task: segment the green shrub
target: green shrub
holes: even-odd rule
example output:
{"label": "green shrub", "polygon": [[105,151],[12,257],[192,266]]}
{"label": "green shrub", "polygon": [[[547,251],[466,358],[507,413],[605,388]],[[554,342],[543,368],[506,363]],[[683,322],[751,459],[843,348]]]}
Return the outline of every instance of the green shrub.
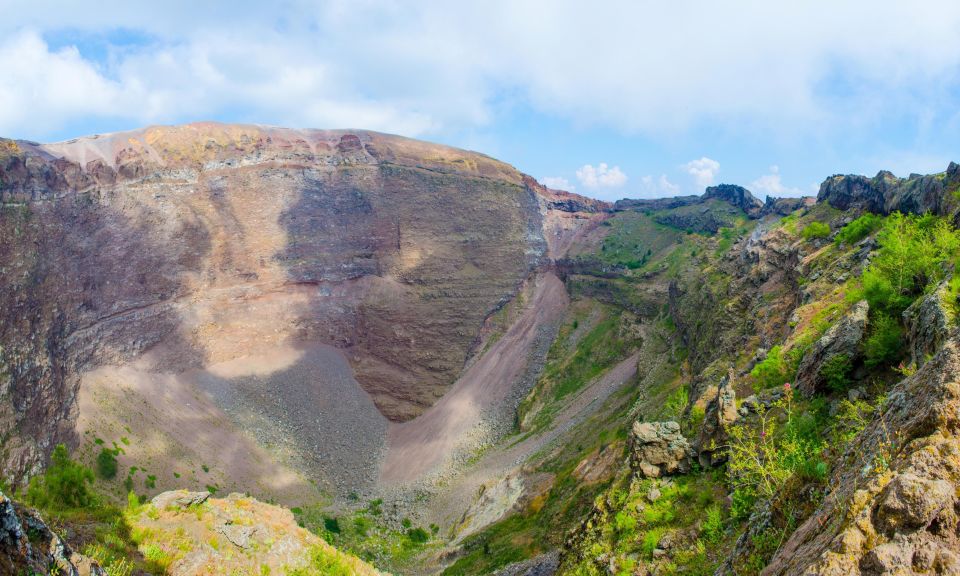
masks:
{"label": "green shrub", "polygon": [[883,226],[884,219],[880,216],[872,213],[866,213],[845,226],[839,231],[834,240],[836,244],[840,245],[842,244],[851,245],[861,240],[879,229]]}
{"label": "green shrub", "polygon": [[956,260],[960,242],[960,237],[946,220],[929,215],[919,216],[894,213],[887,218],[877,238],[878,248],[862,278],[862,296],[867,299],[872,309],[898,316],[919,294],[945,277],[948,262]]}
{"label": "green shrub", "polygon": [[426,543],[429,539],[429,535],[426,530],[420,527],[415,527],[407,530],[406,534],[410,541],[416,544],[421,544]]}
{"label": "green shrub", "polygon": [[341,530],[340,528],[339,521],[336,517],[324,517],[323,522],[324,530],[332,534],[340,534]]}
{"label": "green shrub", "polygon": [[49,467],[44,475],[35,477],[31,481],[28,487],[27,498],[32,505],[51,511],[75,509],[90,506],[96,501],[89,485],[94,481],[93,471],[81,464],[70,459],[66,447],[62,444],[58,444],[54,449]]}
{"label": "green shrub", "polygon": [[830,232],[830,227],[826,223],[813,221],[802,229],[801,236],[806,240],[822,238],[829,236]]}
{"label": "green shrub", "polygon": [[643,536],[641,545],[641,549],[647,558],[653,559],[653,553],[663,536],[667,532],[665,528],[660,527],[647,531]]}
{"label": "green shrub", "polygon": [[707,542],[712,544],[717,542],[721,539],[723,531],[723,526],[722,509],[715,504],[706,509],[706,517],[701,526],[701,537]]}
{"label": "green shrub", "polygon": [[754,381],[754,390],[758,392],[764,389],[782,385],[789,380],[789,368],[784,358],[782,347],[778,345],[771,348],[764,360],[756,364],[751,371],[750,374]]}
{"label": "green shrub", "polygon": [[890,316],[882,312],[874,314],[870,324],[870,332],[864,343],[865,364],[870,367],[891,363],[896,360],[900,353],[901,337],[902,331],[898,323]]}
{"label": "green shrub", "polygon": [[99,476],[104,479],[109,480],[116,477],[118,466],[115,451],[110,449],[102,448],[97,457],[96,462],[96,469]]}
{"label": "green shrub", "polygon": [[620,510],[615,516],[615,526],[618,533],[622,536],[628,536],[633,534],[637,524],[637,519],[631,514],[629,510]]}
{"label": "green shrub", "polygon": [[[778,493],[791,477],[810,469],[812,460],[814,470],[825,446],[813,416],[793,416],[793,393],[789,386],[785,385],[785,395],[773,405],[769,412],[760,407],[757,424],[746,423],[730,427],[729,458],[727,469],[728,482],[733,489],[731,513],[737,519],[748,518],[756,502],[769,499]],[[781,426],[781,418],[786,421]]]}
{"label": "green shrub", "polygon": [[685,409],[689,401],[689,394],[686,385],[681,385],[668,399],[666,405],[667,411],[670,416],[675,418],[679,418]]}
{"label": "green shrub", "polygon": [[829,389],[840,392],[845,391],[850,387],[851,383],[849,377],[852,367],[852,363],[850,357],[844,354],[836,354],[825,361],[820,369],[820,375],[824,380]]}

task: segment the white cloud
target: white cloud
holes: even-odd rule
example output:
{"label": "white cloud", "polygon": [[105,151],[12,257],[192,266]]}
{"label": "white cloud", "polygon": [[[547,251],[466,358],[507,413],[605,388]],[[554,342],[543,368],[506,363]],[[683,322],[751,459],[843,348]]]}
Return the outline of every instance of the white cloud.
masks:
{"label": "white cloud", "polygon": [[[629,134],[677,134],[707,124],[728,132],[794,138],[799,132],[822,138],[914,112],[931,126],[956,114],[956,95],[960,82],[960,3],[953,0],[926,1],[922,7],[898,0],[838,3],[825,0],[785,3],[746,1],[687,3],[608,1],[584,3],[573,0],[492,0],[482,3],[454,3],[432,0],[409,3],[298,0],[283,4],[173,1],[153,5],[105,0],[94,11],[82,3],[58,2],[40,11],[34,3],[0,1],[0,134],[40,137],[78,119],[119,118],[139,122],[173,122],[232,114],[260,122],[322,127],[365,127],[413,135],[449,134],[487,125],[496,119],[506,94],[535,111],[581,125],[608,127]],[[95,61],[85,52],[50,47],[39,38],[55,39],[62,30],[71,30],[71,38],[133,30],[146,41],[110,48],[106,57]]]}
{"label": "white cloud", "polygon": [[718,161],[705,157],[699,159],[690,161],[684,165],[684,169],[692,176],[697,187],[702,189],[712,184],[716,175],[719,171],[720,165]]}
{"label": "white cloud", "polygon": [[544,177],[540,179],[540,183],[552,189],[573,192],[576,190],[575,186],[564,177]]}
{"label": "white cloud", "polygon": [[628,179],[625,173],[617,166],[609,167],[607,163],[602,162],[596,167],[588,164],[577,170],[576,173],[577,178],[582,185],[589,189],[608,188],[618,188],[624,185]]}
{"label": "white cloud", "polygon": [[662,174],[658,179],[648,175],[641,178],[640,183],[640,198],[655,198],[677,196],[680,192],[680,186],[670,182],[666,175]]}
{"label": "white cloud", "polygon": [[779,167],[776,165],[769,166],[769,173],[760,177],[752,182],[748,187],[753,193],[761,198],[766,195],[774,197],[796,197],[804,195],[804,191],[798,188],[788,187],[782,183]]}
{"label": "white cloud", "polygon": [[91,114],[100,115],[127,104],[122,86],[103,77],[90,62],[84,60],[75,48],[66,48],[52,53],[36,34],[24,33],[9,38],[0,45],[0,126],[10,135],[30,130],[41,131],[55,128],[77,115]]}

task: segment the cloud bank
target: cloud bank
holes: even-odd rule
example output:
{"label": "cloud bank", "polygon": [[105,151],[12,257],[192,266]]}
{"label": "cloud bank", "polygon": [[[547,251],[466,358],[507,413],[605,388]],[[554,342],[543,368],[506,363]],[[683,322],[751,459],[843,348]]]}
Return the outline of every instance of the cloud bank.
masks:
{"label": "cloud bank", "polygon": [[736,0],[729,2],[656,2],[497,0],[472,5],[427,0],[408,3],[347,1],[277,3],[173,2],[149,6],[106,0],[95,11],[74,2],[54,2],[40,11],[36,4],[4,2],[0,34],[0,133],[41,138],[84,116],[119,119],[139,124],[229,115],[297,126],[365,127],[415,136],[446,134],[489,124],[507,106],[516,102],[583,126],[601,126],[631,134],[674,134],[705,123],[729,130],[782,134],[840,132],[912,110],[925,122],[958,121],[954,98],[960,82],[960,3],[944,0],[913,4],[896,1],[771,3]]}

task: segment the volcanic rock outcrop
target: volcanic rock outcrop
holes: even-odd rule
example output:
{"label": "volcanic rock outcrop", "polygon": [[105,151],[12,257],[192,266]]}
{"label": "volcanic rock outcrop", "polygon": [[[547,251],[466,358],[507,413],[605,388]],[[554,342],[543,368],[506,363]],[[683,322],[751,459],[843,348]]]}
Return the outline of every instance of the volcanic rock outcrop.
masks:
{"label": "volcanic rock outcrop", "polygon": [[693,452],[688,442],[681,432],[679,424],[673,421],[661,422],[638,422],[634,423],[632,430],[632,453],[631,457],[635,468],[642,476],[655,478],[663,475],[689,472]]}
{"label": "volcanic rock outcrop", "polygon": [[928,212],[938,215],[950,215],[960,202],[955,193],[960,189],[960,165],[952,162],[944,173],[928,175],[911,174],[908,178],[900,178],[887,171],[882,171],[872,178],[860,175],[835,175],[822,182],[817,198],[843,210],[854,208],[882,214],[888,214],[895,211],[907,213],[923,213]]}

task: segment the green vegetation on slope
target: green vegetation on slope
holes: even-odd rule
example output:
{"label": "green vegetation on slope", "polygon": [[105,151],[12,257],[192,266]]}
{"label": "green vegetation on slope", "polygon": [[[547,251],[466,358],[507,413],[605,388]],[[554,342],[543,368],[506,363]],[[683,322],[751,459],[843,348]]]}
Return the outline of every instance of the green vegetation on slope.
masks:
{"label": "green vegetation on slope", "polygon": [[364,507],[345,514],[336,515],[321,505],[312,505],[293,509],[298,524],[340,549],[353,555],[381,569],[398,573],[405,573],[426,549],[436,544],[437,526],[426,528],[413,525],[409,519],[402,520],[399,527],[392,525],[383,519],[382,500],[372,500]]}
{"label": "green vegetation on slope", "polygon": [[886,218],[877,236],[878,247],[862,277],[860,295],[870,303],[871,309],[897,315],[919,296],[945,278],[948,264],[955,266],[960,255],[960,236],[945,219],[930,215],[918,216],[895,213]]}
{"label": "green vegetation on slope", "polygon": [[636,331],[636,319],[632,314],[588,300],[584,300],[573,304],[571,317],[562,326],[548,353],[545,367],[535,386],[518,408],[518,421],[524,431],[544,429],[550,423],[554,414],[561,409],[564,400],[577,392],[608,369],[628,356],[640,345],[640,339]]}

